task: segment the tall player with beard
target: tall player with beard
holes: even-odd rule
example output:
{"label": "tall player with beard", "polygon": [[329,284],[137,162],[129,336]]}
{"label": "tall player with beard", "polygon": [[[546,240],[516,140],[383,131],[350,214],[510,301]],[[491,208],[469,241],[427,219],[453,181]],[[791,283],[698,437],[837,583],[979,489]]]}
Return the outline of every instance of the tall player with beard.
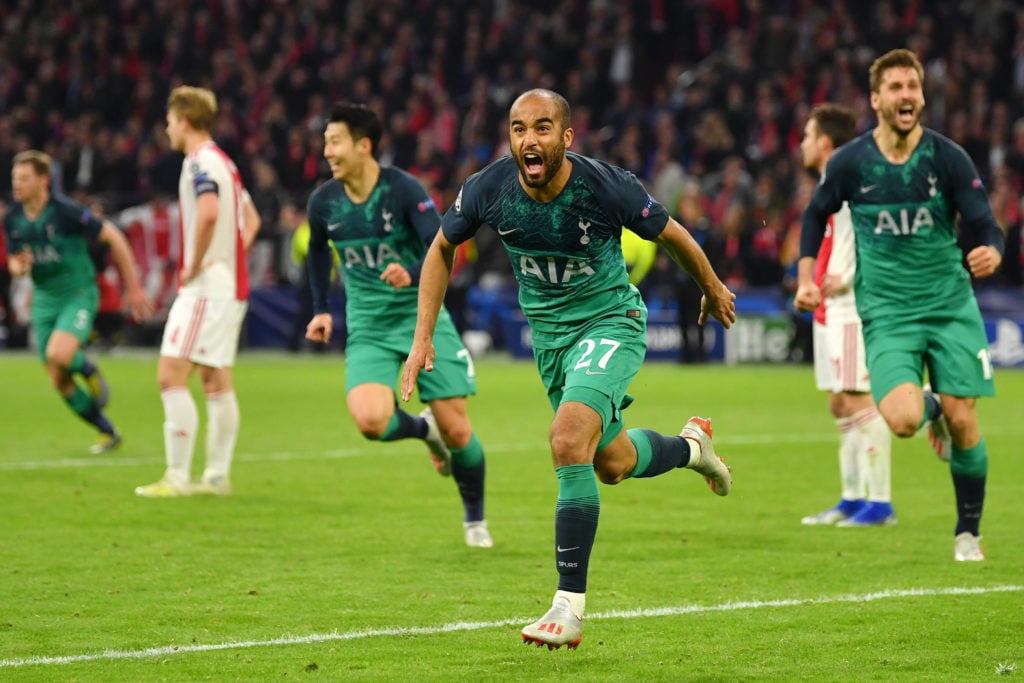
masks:
{"label": "tall player with beard", "polygon": [[472,362],[446,310],[434,337],[439,351],[438,372],[419,381],[420,398],[429,406],[417,417],[398,408],[394,387],[403,361],[409,352],[416,319],[417,287],[423,257],[439,222],[439,214],[423,185],[409,173],[395,167],[382,167],[375,158],[382,134],[382,125],[375,111],[364,105],[342,103],[332,110],[324,135],[324,154],[334,176],[310,195],[307,212],[310,229],[308,264],[315,313],[307,328],[307,339],[325,343],[330,340],[333,324],[328,305],[328,292],[335,249],[340,258],[346,292],[346,400],[351,417],[365,438],[377,441],[419,439],[426,442],[438,473],[455,479],[464,506],[464,540],[469,547],[490,548],[493,543],[484,518],[484,448],[473,430],[467,411],[467,397],[477,390]]}
{"label": "tall player with beard", "polygon": [[634,399],[625,391],[645,360],[647,310],[636,288],[630,284],[619,240],[623,227],[661,245],[700,285],[704,293],[699,323],[713,316],[729,327],[735,320],[735,297],[717,277],[700,247],[634,177],[625,170],[566,151],[573,141],[569,105],[561,95],[548,90],[531,90],[517,97],[510,110],[510,156],[502,158],[468,179],[444,219],[423,264],[415,336],[402,379],[403,398],[407,400],[421,370],[434,371],[435,353],[431,342],[457,246],[470,238],[485,224],[497,232],[509,256],[520,287],[519,302],[529,322],[537,365],[555,415],[548,434],[558,485],[555,519],[555,563],[560,579],[550,611],[521,632],[525,643],[576,648],[581,640],[589,560],[597,531],[600,503],[598,480],[612,485],[631,477],[651,477],[686,466],[703,475],[717,495],[728,495],[732,474],[713,450],[710,420],[693,416],[678,436],[666,436],[649,429],[623,430],[622,412]]}
{"label": "tall player with beard", "polygon": [[[854,237],[849,208],[845,206],[831,217],[815,263],[814,280],[822,291],[822,302],[814,311],[813,334],[815,380],[818,389],[829,391],[829,405],[840,433],[839,459],[842,489],[841,500],[836,506],[801,520],[807,525],[870,526],[894,524],[896,519],[891,502],[891,433],[872,401],[860,320],[857,314],[853,283],[856,266]],[[808,117],[800,147],[805,168],[820,175],[833,152],[856,134],[856,118],[852,111],[836,104],[826,103],[815,108]]]}
{"label": "tall player with beard", "polygon": [[[250,289],[245,254],[260,226],[258,215],[243,186],[235,164],[211,137],[218,109],[215,94],[204,88],[181,86],[172,91],[167,104],[166,131],[172,148],[185,154],[179,181],[179,216],[181,235],[179,290],[168,314],[160,351],[158,378],[164,410],[165,474],[157,482],[135,488],[136,495],[149,498],[170,498],[194,495],[230,495],[230,471],[240,424],[240,412],[234,389],[232,371]],[[200,480],[193,484],[190,476],[199,418],[188,384],[193,371],[199,375],[206,401],[206,463]]]}
{"label": "tall player with beard", "polygon": [[[832,156],[803,218],[797,306],[810,311],[820,303],[820,290],[813,280],[814,257],[829,217],[848,202],[855,231],[857,266],[854,288],[863,328],[872,392],[882,415],[896,436],[910,437],[928,423],[932,445],[940,457],[949,457],[957,508],[953,559],[960,561],[984,560],[978,537],[988,466],[988,454],[975,411],[976,396],[994,396],[994,381],[986,333],[969,277],[986,278],[996,271],[1002,260],[1003,236],[994,219],[987,195],[972,161],[960,146],[919,123],[924,103],[922,66],[912,51],[896,49],[878,58],[870,68],[871,104],[877,115],[878,127],[845,145]],[[959,212],[963,229],[979,244],[964,257],[957,245],[956,217]],[[937,394],[921,391],[924,367]]]}

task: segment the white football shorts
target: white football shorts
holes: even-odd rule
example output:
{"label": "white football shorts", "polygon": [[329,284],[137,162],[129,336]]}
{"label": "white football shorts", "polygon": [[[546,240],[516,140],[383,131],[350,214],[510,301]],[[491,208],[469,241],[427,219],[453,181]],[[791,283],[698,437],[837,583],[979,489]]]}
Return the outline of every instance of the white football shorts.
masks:
{"label": "white football shorts", "polygon": [[172,304],[164,331],[160,352],[161,356],[185,359],[197,364],[212,367],[232,367],[236,358],[241,327],[247,308],[247,302],[233,299],[209,299],[183,293],[178,295]]}
{"label": "white football shorts", "polygon": [[866,356],[860,320],[841,323],[823,324],[815,321],[813,326],[814,369],[817,389],[836,393],[844,391],[857,392],[870,392],[870,383],[866,363]]}

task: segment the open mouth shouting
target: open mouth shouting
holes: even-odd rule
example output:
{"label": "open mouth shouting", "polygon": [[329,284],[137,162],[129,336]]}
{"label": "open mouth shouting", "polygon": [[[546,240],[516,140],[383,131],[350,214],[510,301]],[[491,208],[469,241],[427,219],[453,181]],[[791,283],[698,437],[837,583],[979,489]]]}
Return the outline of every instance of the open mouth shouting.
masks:
{"label": "open mouth shouting", "polygon": [[916,108],[911,104],[904,104],[897,107],[896,112],[896,117],[899,124],[904,127],[914,125],[916,118]]}
{"label": "open mouth shouting", "polygon": [[545,165],[542,156],[536,152],[524,152],[522,159],[522,163],[524,174],[531,179],[540,179],[543,175]]}

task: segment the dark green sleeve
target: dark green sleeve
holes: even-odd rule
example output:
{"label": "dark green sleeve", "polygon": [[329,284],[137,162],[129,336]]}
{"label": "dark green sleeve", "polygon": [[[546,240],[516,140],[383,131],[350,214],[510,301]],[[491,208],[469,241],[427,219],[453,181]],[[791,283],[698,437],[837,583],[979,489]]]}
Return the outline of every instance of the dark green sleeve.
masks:
{"label": "dark green sleeve", "polygon": [[333,263],[333,256],[328,242],[325,222],[318,208],[317,194],[313,193],[307,205],[307,214],[310,230],[309,247],[307,257],[307,264],[314,314],[329,312],[329,300],[330,276]]}
{"label": "dark green sleeve", "polygon": [[73,232],[81,234],[91,241],[95,241],[102,229],[103,221],[92,213],[90,209],[79,203],[66,199],[61,199],[56,202],[56,210],[62,224]]}
{"label": "dark green sleeve", "polygon": [[[402,207],[409,222],[414,228],[423,246],[423,254],[425,255],[441,224],[441,218],[433,200],[423,185],[412,176],[407,176],[407,181],[403,189],[402,202]],[[423,257],[416,262],[409,264],[403,264],[410,275],[414,285],[418,284],[420,275],[423,265]]]}
{"label": "dark green sleeve", "polygon": [[840,209],[843,201],[842,186],[842,178],[845,166],[844,155],[837,153],[830,158],[825,171],[802,217],[800,241],[800,257],[816,257],[830,216]]}
{"label": "dark green sleeve", "polygon": [[962,217],[962,226],[971,244],[993,246],[1003,255],[1005,247],[1004,235],[995,220],[985,188],[972,161],[965,151],[958,146],[948,146],[946,150],[946,160],[951,174],[952,190],[956,207]]}

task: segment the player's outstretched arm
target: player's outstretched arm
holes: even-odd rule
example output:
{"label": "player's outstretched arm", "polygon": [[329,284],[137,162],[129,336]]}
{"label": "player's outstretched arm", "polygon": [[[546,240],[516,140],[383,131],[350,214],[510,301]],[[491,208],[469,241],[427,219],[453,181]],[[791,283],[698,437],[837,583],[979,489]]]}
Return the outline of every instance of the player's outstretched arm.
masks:
{"label": "player's outstretched arm", "polygon": [[99,236],[100,241],[110,246],[111,252],[125,288],[126,299],[134,320],[138,322],[150,317],[155,308],[141,285],[135,261],[128,240],[116,225],[109,221],[104,220]]}
{"label": "player's outstretched arm", "polygon": [[447,240],[440,228],[424,260],[419,283],[417,322],[412,345],[401,377],[401,392],[403,401],[409,401],[420,370],[432,371],[435,353],[432,340],[438,317],[452,270],[456,247]]}
{"label": "player's outstretched arm", "polygon": [[701,247],[683,226],[670,217],[665,227],[655,241],[667,250],[670,256],[697,282],[703,293],[698,324],[704,325],[710,316],[720,321],[727,330],[736,321],[735,302],[736,296],[718,277]]}

